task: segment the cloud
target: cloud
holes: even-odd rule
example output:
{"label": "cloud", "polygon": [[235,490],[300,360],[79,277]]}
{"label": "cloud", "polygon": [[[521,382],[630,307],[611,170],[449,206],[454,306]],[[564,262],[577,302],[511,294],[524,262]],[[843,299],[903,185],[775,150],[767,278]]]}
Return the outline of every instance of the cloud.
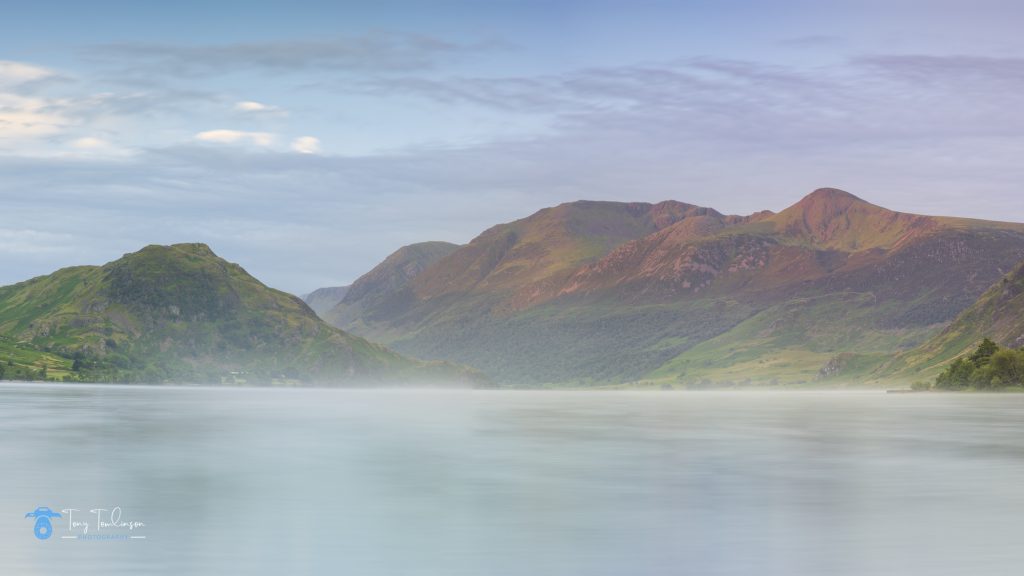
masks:
{"label": "cloud", "polygon": [[0,60],[0,152],[7,148],[14,148],[28,141],[52,135],[61,131],[70,121],[55,104],[53,100],[33,95],[28,91],[22,90],[26,85],[53,77],[54,73],[44,68],[19,62]]}
{"label": "cloud", "polygon": [[27,139],[38,138],[55,134],[63,130],[69,121],[45,99],[19,96],[11,93],[0,92],[0,149],[6,145],[15,145]]}
{"label": "cloud", "polygon": [[276,106],[266,104],[254,101],[240,101],[235,103],[234,110],[238,112],[250,114],[275,115],[287,115],[287,112]]}
{"label": "cloud", "polygon": [[[167,120],[176,121],[198,114],[203,110],[201,104],[215,104],[218,98],[207,92],[166,88],[122,91],[97,90],[93,80],[64,76],[50,69],[21,62],[0,61],[0,152],[32,156],[58,155],[67,153],[69,147],[82,151],[88,149],[94,152],[102,147],[91,140],[98,133],[123,136],[119,140],[131,143],[133,135],[139,140],[152,141],[154,123]],[[116,151],[112,146],[102,146],[109,152]]]}
{"label": "cloud", "polygon": [[130,71],[152,74],[203,76],[233,71],[258,69],[276,72],[306,70],[366,71],[372,72],[417,70],[432,67],[442,59],[458,53],[479,50],[481,46],[465,46],[422,35],[380,33],[323,40],[264,42],[221,44],[184,45],[138,42],[97,45],[84,50],[87,56],[107,64],[126,65]]}
{"label": "cloud", "polygon": [[19,62],[0,60],[0,87],[7,87],[40,80],[53,76],[53,72],[44,68]]}
{"label": "cloud", "polygon": [[274,135],[266,132],[243,131],[224,129],[216,129],[197,133],[194,139],[204,142],[223,144],[231,144],[246,143],[264,147],[272,145],[274,140]]}
{"label": "cloud", "polygon": [[[184,145],[179,131],[121,158],[88,153],[73,157],[39,158],[0,154],[5,198],[4,213],[9,222],[32,222],[37,231],[72,235],[69,251],[52,256],[12,259],[0,272],[0,280],[15,281],[68,264],[105,261],[152,242],[204,241],[273,286],[299,291],[352,280],[400,245],[431,239],[465,242],[491,224],[521,217],[541,207],[579,198],[644,201],[673,198],[737,213],[783,208],[815,187],[837,185],[884,206],[907,211],[1024,221],[1018,190],[1024,177],[1024,111],[1015,101],[1024,88],[1024,71],[1019,60],[892,55],[863,58],[808,68],[708,59],[582,69],[560,74],[506,77],[390,74],[336,89],[377,96],[375,103],[406,106],[410,97],[473,118],[481,109],[519,125],[543,118],[543,129],[512,139],[482,139],[459,147],[423,145],[372,155],[295,154],[303,137],[288,141],[271,133],[224,129],[201,132]],[[77,138],[126,139],[85,122],[83,98],[28,101],[21,95],[20,107],[51,115],[60,136],[39,136],[62,144]],[[221,99],[212,109],[209,123],[186,129],[184,135],[214,123],[236,99]],[[294,190],[302,190],[302,202],[294,202]]]}
{"label": "cloud", "polygon": [[655,142],[660,136],[694,140],[741,149],[762,141],[776,148],[797,150],[827,142],[875,139],[878,145],[904,139],[990,136],[1007,137],[1024,130],[1024,112],[1014,103],[1024,88],[1024,59],[887,55],[858,58],[838,64],[807,69],[743,61],[696,58],[658,64],[583,69],[562,74],[519,77],[451,77],[401,76],[338,84],[335,90],[384,98],[397,96],[428,99],[446,105],[472,105],[500,112],[548,117],[554,129],[562,133],[595,131],[646,134]]}
{"label": "cloud", "polygon": [[303,136],[294,139],[291,144],[291,149],[292,151],[304,154],[319,154],[321,150],[320,140],[318,138],[310,136]]}
{"label": "cloud", "polygon": [[84,150],[94,150],[107,148],[111,145],[106,141],[102,139],[94,137],[82,137],[71,141],[69,145],[77,149]]}
{"label": "cloud", "polygon": [[239,101],[235,103],[233,107],[234,111],[241,115],[256,118],[284,118],[289,116],[288,111],[281,108],[281,107],[256,101],[249,100],[247,101]]}

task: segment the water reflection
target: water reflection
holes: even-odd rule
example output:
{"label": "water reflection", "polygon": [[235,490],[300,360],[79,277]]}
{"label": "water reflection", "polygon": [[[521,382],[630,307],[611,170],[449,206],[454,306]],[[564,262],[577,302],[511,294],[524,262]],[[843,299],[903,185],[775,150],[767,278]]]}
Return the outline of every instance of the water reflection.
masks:
{"label": "water reflection", "polygon": [[[1018,536],[1024,505],[1023,395],[888,395],[872,393],[607,393],[303,390],[7,385],[0,388],[0,574],[42,574],[73,567],[75,573],[236,574],[326,573],[455,575],[814,574],[1013,574],[1024,559]],[[53,508],[120,505],[128,514],[147,521],[147,540],[129,542],[36,541],[24,513],[44,504]]]}

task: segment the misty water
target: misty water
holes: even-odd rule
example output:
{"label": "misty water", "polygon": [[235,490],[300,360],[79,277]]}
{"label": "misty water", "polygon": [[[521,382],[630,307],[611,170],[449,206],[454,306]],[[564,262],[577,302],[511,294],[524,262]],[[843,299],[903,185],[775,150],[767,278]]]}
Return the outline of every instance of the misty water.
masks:
{"label": "misty water", "polygon": [[[266,574],[451,575],[842,574],[1013,574],[1024,564],[1020,518],[1024,517],[1024,395],[889,395],[873,392],[720,393],[602,392],[388,391],[22,385],[0,385],[0,574]],[[39,506],[61,509],[121,509],[122,519],[145,523],[134,530],[107,528],[108,533],[130,533],[144,538],[101,540],[74,539],[66,517],[52,519],[53,537],[39,541],[26,514]]]}

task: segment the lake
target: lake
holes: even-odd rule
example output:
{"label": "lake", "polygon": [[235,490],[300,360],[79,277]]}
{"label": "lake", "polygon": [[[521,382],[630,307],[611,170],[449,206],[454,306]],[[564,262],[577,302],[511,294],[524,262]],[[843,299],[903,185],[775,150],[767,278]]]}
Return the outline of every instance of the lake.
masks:
{"label": "lake", "polygon": [[[565,392],[269,389],[6,384],[0,386],[0,574],[301,574],[484,576],[523,575],[960,575],[1018,574],[1024,564],[1024,395],[887,394],[876,392]],[[41,506],[73,512],[76,529],[65,514],[52,520],[53,537],[37,540],[28,513]],[[117,506],[121,522],[142,522],[143,526],[97,526]],[[86,522],[91,535],[114,535],[108,540],[77,538]]]}

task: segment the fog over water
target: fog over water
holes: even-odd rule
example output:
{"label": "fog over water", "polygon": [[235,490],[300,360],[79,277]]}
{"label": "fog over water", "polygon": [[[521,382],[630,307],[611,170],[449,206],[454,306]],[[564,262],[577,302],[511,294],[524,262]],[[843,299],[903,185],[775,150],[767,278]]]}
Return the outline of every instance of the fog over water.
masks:
{"label": "fog over water", "polygon": [[[0,574],[163,574],[556,575],[747,574],[770,575],[956,575],[1015,574],[1024,563],[1019,522],[1024,510],[1024,395],[885,394],[878,392],[576,392],[178,388],[78,385],[4,384],[0,396]],[[121,507],[122,519],[145,523],[136,529],[108,528],[106,533],[145,537],[105,541],[75,539],[66,514],[52,520],[53,537],[39,541],[26,514],[41,506],[79,510],[76,520],[91,520],[88,509]]]}

